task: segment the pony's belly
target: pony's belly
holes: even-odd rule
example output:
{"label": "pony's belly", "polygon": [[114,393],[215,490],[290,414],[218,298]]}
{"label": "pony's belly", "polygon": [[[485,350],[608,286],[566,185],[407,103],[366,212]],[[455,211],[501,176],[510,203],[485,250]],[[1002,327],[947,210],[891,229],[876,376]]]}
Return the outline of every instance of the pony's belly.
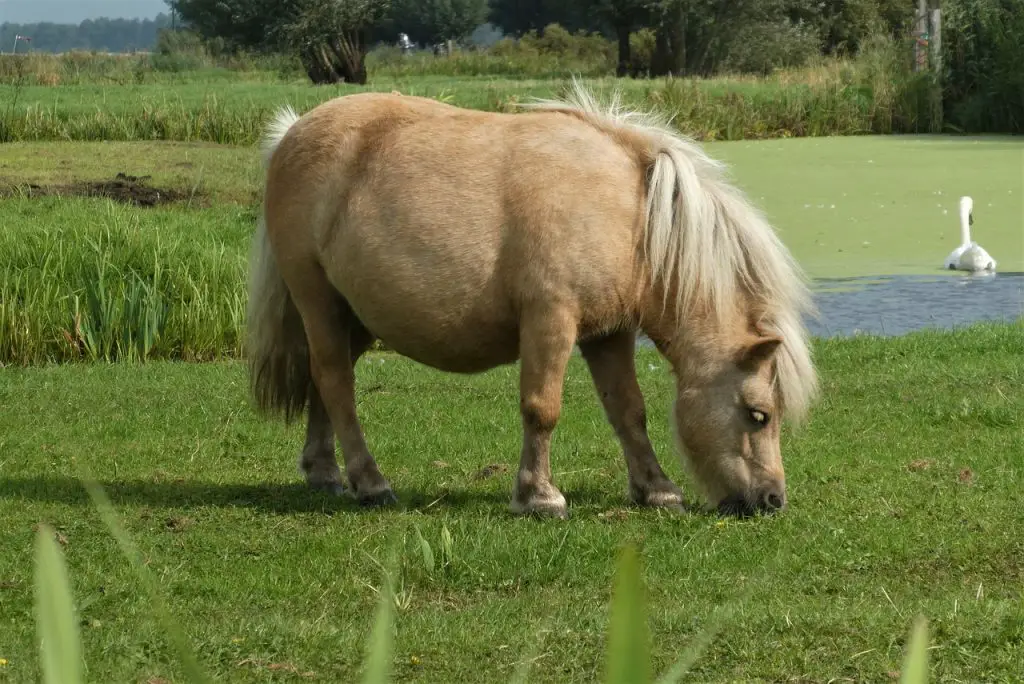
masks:
{"label": "pony's belly", "polygon": [[[505,279],[496,271],[497,238],[493,235],[469,235],[470,231],[444,226],[391,227],[386,231],[379,226],[356,225],[338,237],[333,261],[329,261],[328,276],[366,328],[392,350],[428,366],[455,372],[476,372],[516,360],[518,352],[518,322],[504,285]],[[465,249],[466,238],[471,238],[474,250]],[[425,233],[431,236],[427,246],[422,242]]]}
{"label": "pony's belly", "polygon": [[367,328],[390,349],[417,362],[443,371],[463,373],[483,372],[500,365],[514,362],[518,357],[518,331],[514,326],[496,325],[492,322],[478,321],[467,321],[462,325],[452,325],[450,321],[433,326],[429,321],[421,320],[414,326],[393,323],[391,317],[375,315],[371,312],[361,312],[357,311],[357,315]]}

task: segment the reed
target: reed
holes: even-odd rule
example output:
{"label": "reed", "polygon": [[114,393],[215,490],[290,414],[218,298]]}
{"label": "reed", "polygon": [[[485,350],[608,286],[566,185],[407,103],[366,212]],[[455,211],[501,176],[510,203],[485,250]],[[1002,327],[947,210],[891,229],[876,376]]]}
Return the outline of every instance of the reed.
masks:
{"label": "reed", "polygon": [[288,71],[231,71],[204,68],[159,82],[114,78],[115,87],[97,87],[80,75],[85,71],[56,87],[41,84],[40,76],[13,76],[0,58],[0,100],[17,103],[0,109],[0,132],[7,141],[75,140],[153,140],[205,141],[241,145],[254,145],[268,116],[285,102],[303,111],[337,95],[365,90],[397,91],[441,99],[469,108],[498,111],[515,102],[533,97],[548,97],[566,85],[569,75],[581,75],[599,90],[615,85],[630,103],[668,110],[681,130],[701,140],[933,131],[937,126],[928,95],[936,88],[930,79],[907,72],[904,46],[887,39],[874,42],[857,60],[820,59],[804,67],[781,70],[767,77],[725,76],[708,79],[615,79],[602,75],[605,70],[587,67],[596,57],[523,52],[460,53],[447,58],[397,57],[383,53],[370,62],[377,69],[368,86],[308,86]]}
{"label": "reed", "polygon": [[245,295],[245,237],[252,220],[252,209],[227,208],[197,212],[153,210],[142,224],[136,211],[122,206],[76,199],[47,198],[42,200],[12,200],[17,218],[0,235],[0,251],[6,264],[0,279],[0,363],[21,365],[75,361],[138,361],[153,358],[205,360],[237,355],[240,351]]}

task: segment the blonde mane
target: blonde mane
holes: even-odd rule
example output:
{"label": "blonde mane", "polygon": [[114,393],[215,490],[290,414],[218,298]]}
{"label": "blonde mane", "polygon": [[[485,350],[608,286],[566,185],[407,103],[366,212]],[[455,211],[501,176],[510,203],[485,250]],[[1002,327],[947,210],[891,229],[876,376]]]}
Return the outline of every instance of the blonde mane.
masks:
{"label": "blonde mane", "polygon": [[601,105],[582,83],[574,79],[568,94],[563,99],[537,100],[519,106],[536,111],[558,111],[577,115],[605,130],[626,130],[648,142],[651,159],[646,208],[645,247],[653,281],[665,283],[664,290],[676,292],[675,311],[680,320],[696,311],[709,312],[714,323],[722,323],[731,311],[752,305],[760,329],[767,334],[777,334],[783,341],[776,356],[776,381],[784,410],[797,421],[804,417],[819,387],[802,315],[815,312],[805,275],[762,214],[727,178],[724,164],[710,157],[697,143],[670,127],[668,120],[656,114],[622,107],[617,91],[609,104]]}

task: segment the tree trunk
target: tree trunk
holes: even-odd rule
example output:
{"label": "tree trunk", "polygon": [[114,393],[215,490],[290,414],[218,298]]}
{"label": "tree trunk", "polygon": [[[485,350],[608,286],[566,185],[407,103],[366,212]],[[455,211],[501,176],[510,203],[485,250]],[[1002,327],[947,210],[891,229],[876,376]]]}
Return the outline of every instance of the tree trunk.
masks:
{"label": "tree trunk", "polygon": [[618,62],[616,72],[617,77],[625,77],[630,71],[631,54],[630,41],[630,32],[628,24],[620,24],[616,27],[618,38]]}
{"label": "tree trunk", "polygon": [[365,51],[363,37],[359,33],[342,36],[332,44],[312,46],[302,50],[300,57],[307,74],[313,84],[319,85],[343,82],[363,85],[367,82],[367,73],[365,65]]}
{"label": "tree trunk", "polygon": [[676,75],[677,76],[685,74],[687,70],[687,58],[685,38],[686,30],[686,16],[681,3],[673,3],[661,18],[656,30],[656,37],[655,50],[652,59],[652,76]]}
{"label": "tree trunk", "polygon": [[311,46],[300,51],[300,59],[311,82],[316,85],[336,83],[340,80],[340,76],[333,67],[331,60],[322,48],[318,49]]}
{"label": "tree trunk", "polygon": [[669,56],[669,73],[676,75],[682,75],[686,73],[686,59],[687,55],[686,46],[686,14],[681,3],[676,3],[668,12],[666,31],[669,36],[670,51]]}

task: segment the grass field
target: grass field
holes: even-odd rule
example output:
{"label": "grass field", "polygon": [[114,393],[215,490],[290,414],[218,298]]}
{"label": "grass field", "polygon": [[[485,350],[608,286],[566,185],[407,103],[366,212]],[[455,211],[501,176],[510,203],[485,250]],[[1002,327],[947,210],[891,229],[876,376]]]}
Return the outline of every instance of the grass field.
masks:
{"label": "grass field", "polygon": [[[180,677],[149,603],[75,478],[82,468],[102,482],[204,667],[226,681],[353,681],[359,671],[389,534],[403,537],[394,666],[400,681],[508,681],[518,661],[537,649],[529,681],[592,681],[599,676],[612,566],[619,546],[628,540],[641,546],[657,672],[668,667],[700,632],[721,617],[721,631],[698,660],[694,676],[701,681],[888,681],[901,664],[903,641],[918,612],[931,620],[933,681],[1012,681],[1024,667],[1024,608],[1021,601],[1024,510],[1017,504],[1024,476],[1017,454],[1024,452],[1023,327],[1019,324],[880,340],[858,338],[817,344],[825,392],[810,424],[783,439],[792,508],[783,516],[738,521],[627,508],[624,467],[581,360],[574,357],[566,386],[564,414],[553,445],[555,477],[570,501],[572,517],[564,523],[514,519],[505,513],[520,435],[514,367],[466,378],[435,373],[388,355],[372,355],[359,367],[360,407],[370,443],[401,500],[396,511],[359,511],[347,502],[305,492],[294,466],[303,430],[255,420],[246,401],[244,368],[236,362],[205,364],[90,365],[4,371],[0,389],[0,542],[8,551],[0,559],[0,676],[11,682],[37,679],[31,609],[32,526],[49,522],[59,533],[81,614],[89,681],[142,681]],[[663,360],[641,350],[637,366],[648,401],[652,439],[669,474],[684,485],[666,424],[671,385]],[[424,568],[414,525],[438,553],[433,573]],[[453,539],[448,553],[441,552],[445,528]]]}

